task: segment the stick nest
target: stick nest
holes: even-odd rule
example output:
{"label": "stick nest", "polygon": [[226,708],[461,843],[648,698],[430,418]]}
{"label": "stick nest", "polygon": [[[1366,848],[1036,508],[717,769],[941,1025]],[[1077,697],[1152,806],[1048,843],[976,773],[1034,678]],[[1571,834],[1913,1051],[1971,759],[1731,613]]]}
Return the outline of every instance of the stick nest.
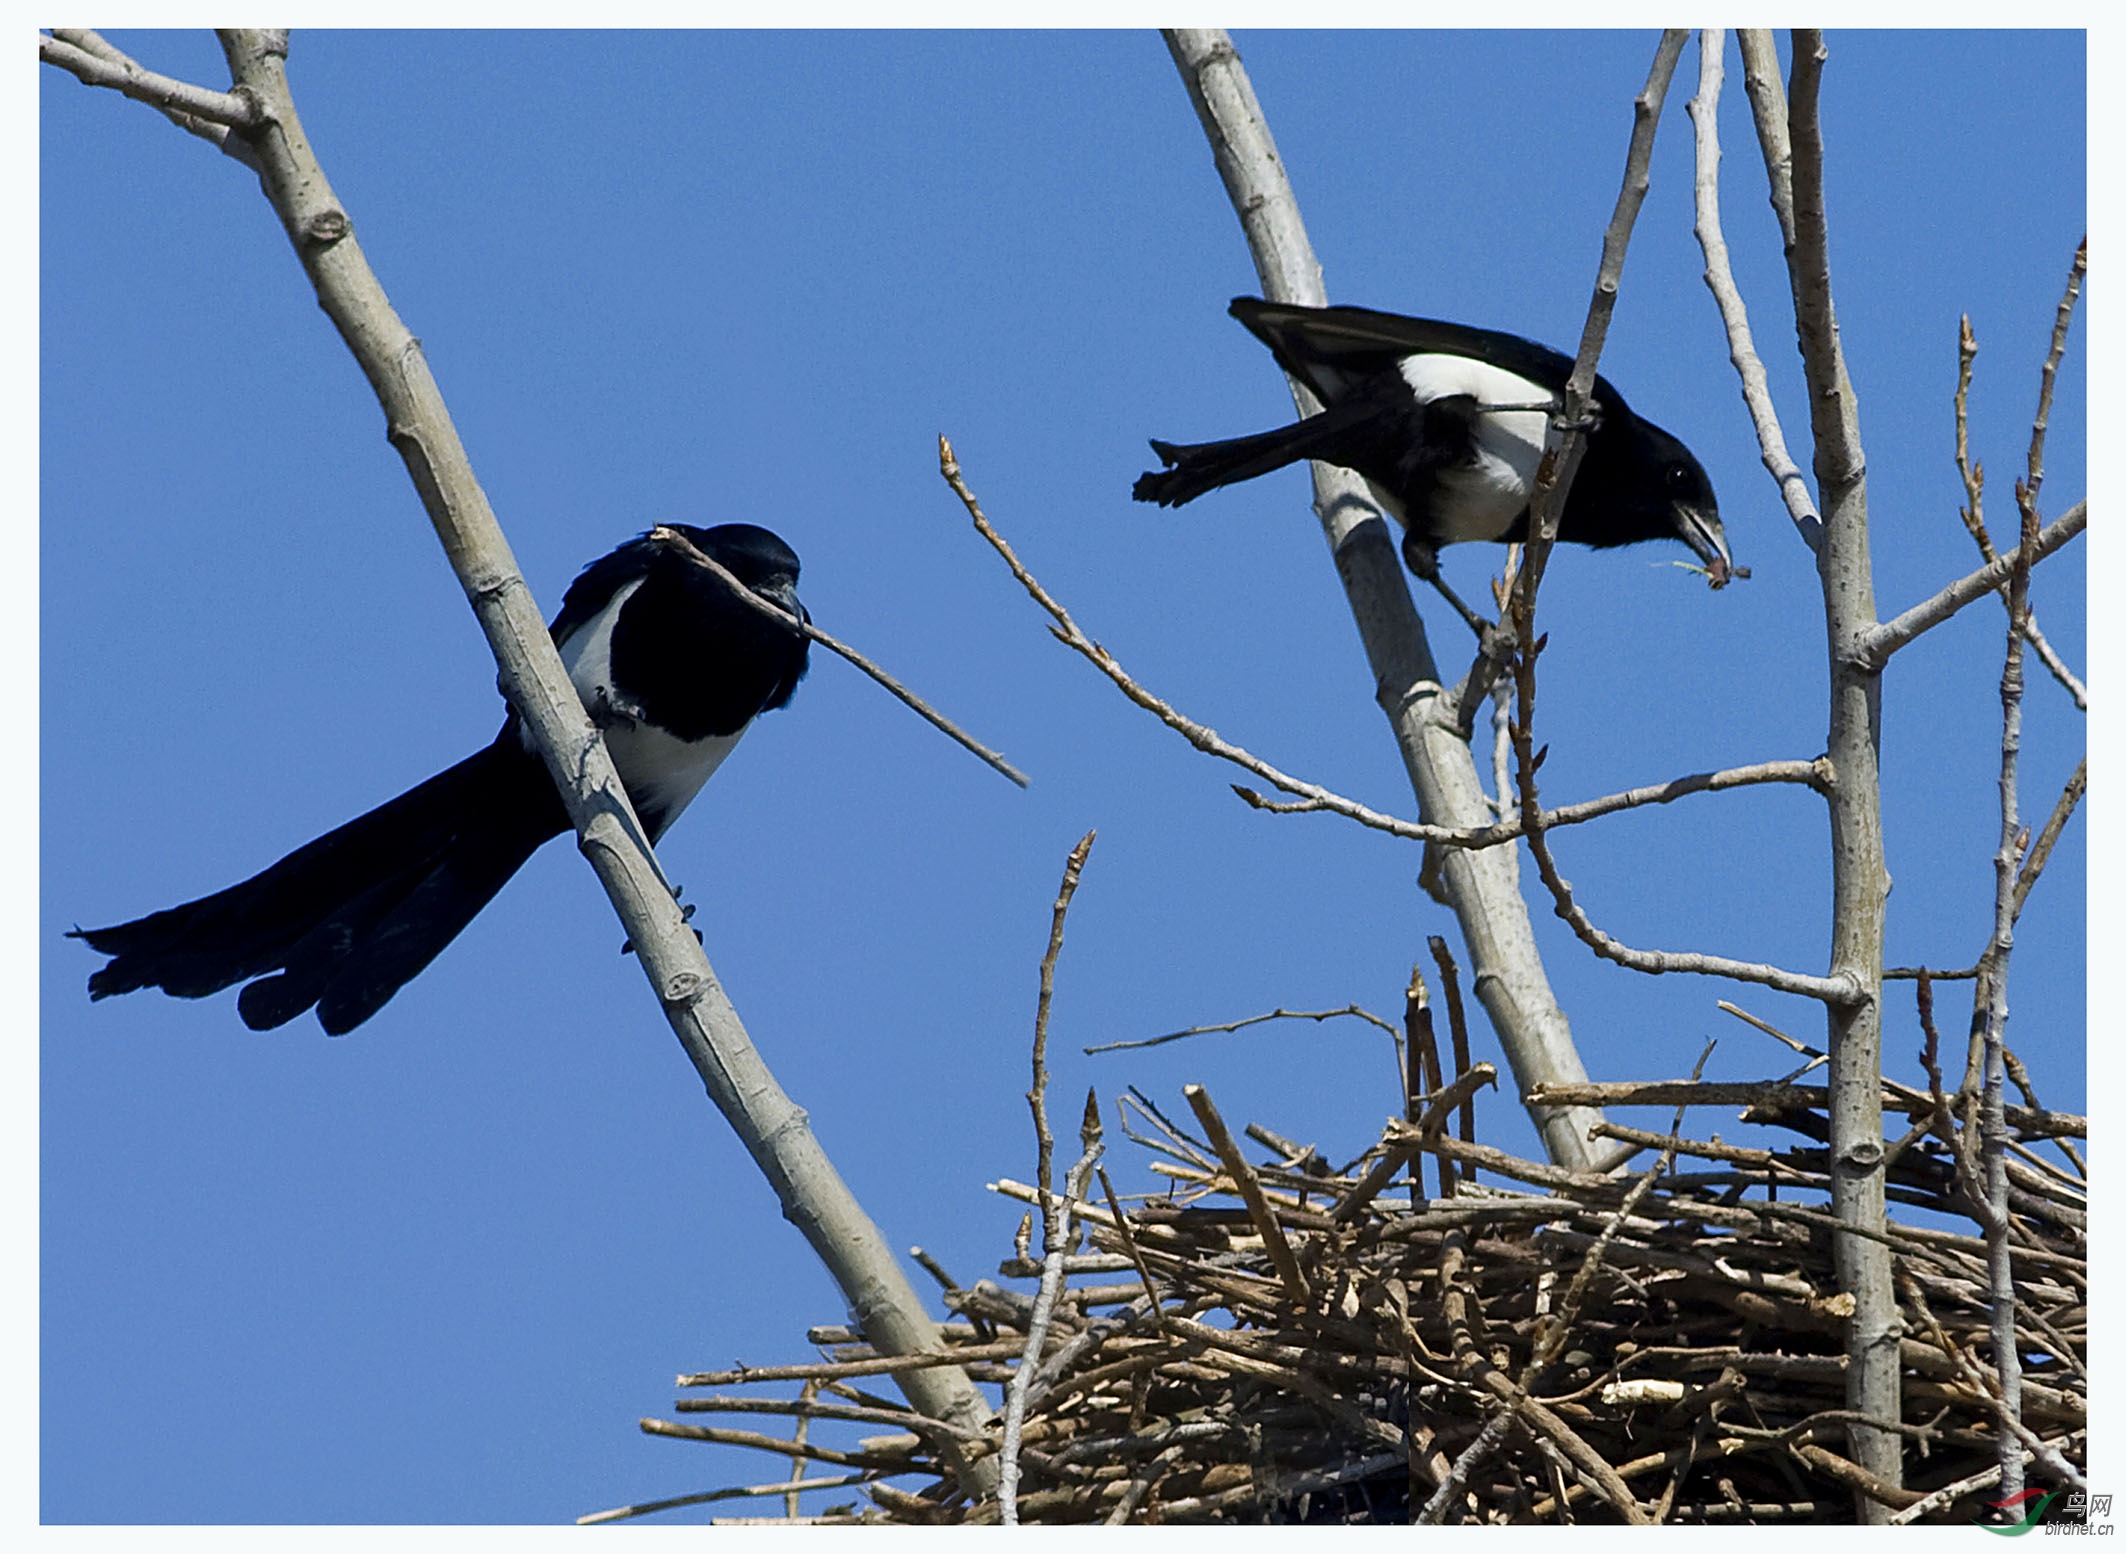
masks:
{"label": "stick nest", "polygon": [[[1123,1101],[1124,1128],[1154,1151],[1168,1191],[1125,1211],[1082,1202],[1043,1355],[1022,1358],[1036,1299],[992,1280],[946,1288],[948,1349],[978,1382],[1007,1382],[1018,1364],[1035,1363],[1020,1453],[1019,1518],[1052,1523],[1474,1522],[1535,1523],[1854,1521],[1857,1496],[1874,1496],[1910,1521],[1971,1522],[1998,1483],[1998,1383],[1989,1356],[1986,1244],[1946,1225],[1974,1219],[1975,1110],[1950,1097],[1886,1083],[1885,1110],[1913,1120],[1889,1172],[1904,1389],[1905,1488],[1884,1484],[1851,1459],[1842,1328],[1850,1306],[1834,1275],[1822,1091],[1790,1083],[1597,1085],[1546,1094],[1559,1105],[1725,1105],[1801,1136],[1792,1148],[1750,1149],[1606,1124],[1596,1132],[1639,1154],[1609,1175],[1565,1171],[1473,1142],[1465,1098],[1490,1072],[1480,1063],[1342,1168],[1260,1126],[1246,1131],[1262,1150],[1246,1162],[1220,1124],[1200,1138],[1134,1093]],[[681,1386],[743,1389],[680,1400],[678,1412],[796,1415],[796,1437],[645,1419],[648,1432],[759,1447],[869,1497],[787,1522],[933,1524],[996,1522],[999,1504],[961,1491],[945,1449],[993,1454],[999,1435],[962,1436],[869,1389],[912,1362],[880,1357],[847,1327],[811,1329],[820,1362],[682,1377]],[[2055,1482],[2059,1460],[2081,1468],[2086,1440],[2086,1220],[2077,1117],[2011,1106],[2014,1269],[2024,1364],[2021,1421],[2033,1480]],[[625,1508],[609,1518],[711,1499],[789,1494],[784,1481]],[[1002,1279],[1039,1279],[1025,1226]],[[873,1432],[837,1449],[806,1435],[828,1421]],[[1005,1180],[993,1190],[1032,1204],[1037,1190]],[[762,1396],[771,1382],[803,1384],[797,1399]],[[2065,1166],[2032,1147],[2050,1139]]]}

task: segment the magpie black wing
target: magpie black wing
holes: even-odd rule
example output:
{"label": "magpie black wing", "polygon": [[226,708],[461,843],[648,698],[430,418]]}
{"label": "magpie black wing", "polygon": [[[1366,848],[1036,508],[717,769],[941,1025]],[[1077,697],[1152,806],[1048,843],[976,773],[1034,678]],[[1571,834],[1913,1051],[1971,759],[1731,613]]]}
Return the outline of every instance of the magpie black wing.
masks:
{"label": "magpie black wing", "polygon": [[558,644],[595,618],[622,588],[646,575],[660,548],[647,533],[625,543],[586,567],[572,582],[564,593],[561,609],[550,626],[550,634]]}
{"label": "magpie black wing", "polygon": [[[1554,394],[1561,393],[1572,368],[1572,358],[1521,336],[1442,321],[1404,316],[1353,306],[1307,307],[1243,297],[1234,299],[1228,311],[1269,347],[1286,373],[1304,382],[1327,403],[1340,397],[1353,380],[1393,369],[1402,358],[1418,354],[1453,355],[1479,361],[1520,376]],[[1622,408],[1622,400],[1605,380],[1597,378],[1597,399],[1607,407]]]}

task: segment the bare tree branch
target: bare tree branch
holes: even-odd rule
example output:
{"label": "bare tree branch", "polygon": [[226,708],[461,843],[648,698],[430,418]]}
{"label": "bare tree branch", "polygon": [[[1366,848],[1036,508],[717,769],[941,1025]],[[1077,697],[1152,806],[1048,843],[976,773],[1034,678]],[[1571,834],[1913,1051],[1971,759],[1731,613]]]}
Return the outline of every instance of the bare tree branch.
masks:
{"label": "bare tree branch", "polygon": [[259,164],[246,139],[229,131],[253,128],[259,120],[256,100],[240,92],[225,93],[187,83],[148,70],[91,29],[54,29],[48,35],[40,34],[40,59],[74,75],[88,85],[112,89],[155,108],[181,128],[216,145],[234,158],[258,169]]}
{"label": "bare tree branch", "polygon": [[[979,533],[999,554],[1023,588],[1052,618],[1055,638],[1099,668],[1129,700],[1148,711],[1199,750],[1237,766],[1301,798],[1293,802],[1273,801],[1236,784],[1233,791],[1253,808],[1274,813],[1330,812],[1395,837],[1455,848],[1486,849],[1510,842],[1524,834],[1520,818],[1486,826],[1460,828],[1425,824],[1388,816],[1305,780],[1287,774],[1184,715],[1136,681],[1101,644],[1084,633],[1067,610],[1029,570],[987,516],[965,479],[948,439],[940,438],[940,471],[966,508]],[[1770,783],[1800,784],[1825,792],[1833,779],[1827,761],[1781,761],[1688,776],[1543,812],[1538,821],[1542,827],[1577,824],[1622,810],[1670,802],[1689,795]]]}
{"label": "bare tree branch", "polygon": [[[1783,115],[1763,64],[1769,39],[1745,40],[1760,141],[1777,205],[1791,176],[1791,226],[1782,218],[1796,327],[1809,394],[1814,474],[1825,527],[1817,561],[1831,652],[1829,728],[1825,747],[1839,778],[1830,798],[1832,873],[1831,974],[1857,996],[1827,1005],[1833,1206],[1836,1222],[1848,1229],[1833,1242],[1841,1287],[1855,1302],[1845,1336],[1849,1449],[1859,1470],[1893,1489],[1902,1485],[1902,1445],[1897,1433],[1857,1421],[1900,1418],[1900,1324],[1889,1249],[1881,1238],[1886,1208],[1881,1071],[1881,965],[1888,883],[1880,805],[1880,676],[1838,650],[1875,628],[1876,616],[1870,555],[1866,471],[1856,398],[1840,345],[1831,285],[1819,93],[1826,52],[1820,32],[1799,28],[1793,35],[1790,101]],[[1878,1525],[1888,1513],[1879,1496],[1855,1490],[1856,1515]]]}
{"label": "bare tree branch", "polygon": [[1706,262],[1704,278],[1719,307],[1729,341],[1731,360],[1741,379],[1744,397],[1757,433],[1763,463],[1775,481],[1795,525],[1813,553],[1822,547],[1822,522],[1802,473],[1789,454],[1771,396],[1766,371],[1755,349],[1744,302],[1734,279],[1720,217],[1718,175],[1720,159],[1717,118],[1723,71],[1724,32],[1708,28],[1699,33],[1700,87],[1688,106],[1696,133],[1696,230]]}
{"label": "bare tree branch", "polygon": [[1779,226],[1785,251],[1792,253],[1796,239],[1791,143],[1787,102],[1773,35],[1765,29],[1743,29],[1738,32],[1738,43],[1745,67],[1745,89],[1752,106],[1753,118],[1768,179],[1768,196]]}
{"label": "bare tree branch", "polygon": [[[1490,818],[1455,700],[1446,695],[1386,524],[1356,474],[1317,462],[1311,466],[1318,517],[1351,607],[1375,682],[1377,703],[1388,717],[1424,818],[1460,830]],[[1243,230],[1266,298],[1320,307],[1328,298],[1290,183],[1238,54],[1222,29],[1170,29],[1163,34],[1207,136],[1222,183]],[[1471,954],[1474,985],[1520,1084],[1585,1075],[1570,1028],[1544,972],[1510,850],[1443,853],[1438,875]],[[1597,1115],[1538,1112],[1533,1117],[1551,1159],[1579,1167],[1592,1161],[1586,1134]],[[1303,385],[1292,384],[1294,403],[1304,415],[1319,408]]]}
{"label": "bare tree branch", "polygon": [[[1827,792],[1835,778],[1826,760],[1820,757],[1813,761],[1775,761],[1693,775],[1541,811],[1536,829],[1545,830],[1577,824],[1630,809],[1671,802],[1690,795],[1767,784],[1804,785],[1820,793]],[[1511,841],[1525,834],[1519,815],[1494,825],[1464,830],[1418,826],[1398,821],[1394,833],[1446,847],[1487,848]],[[1275,813],[1333,812],[1330,806],[1311,799],[1292,802],[1271,801],[1252,791],[1235,786],[1235,792],[1252,807]]]}
{"label": "bare tree branch", "polygon": [[[497,658],[504,691],[542,755],[585,851],[606,887],[669,1020],[708,1090],[850,1302],[867,1339],[880,1353],[929,1357],[943,1354],[943,1342],[886,1243],[829,1162],[807,1122],[762,1062],[663,879],[598,732],[587,716],[474,474],[418,343],[394,312],[302,131],[285,77],[286,35],[269,31],[227,31],[221,37],[239,92],[255,105],[256,122],[244,132],[260,160],[262,182],[320,300],[383,405],[389,439],[398,450]],[[964,1372],[948,1359],[936,1368],[905,1373],[901,1383],[919,1410],[968,1430],[979,1430],[991,1412]],[[994,1465],[961,1458],[954,1464],[972,1493],[994,1484]]]}
{"label": "bare tree branch", "polygon": [[1032,1084],[1027,1096],[1036,1135],[1037,1157],[1036,1181],[1041,1193],[1041,1207],[1044,1224],[1044,1247],[1053,1238],[1059,1218],[1052,1194],[1052,1138],[1046,1114],[1045,1099],[1048,1078],[1045,1057],[1056,970],[1062,946],[1067,915],[1097,833],[1090,829],[1069,853],[1052,911],[1051,933],[1039,970],[1039,988],[1031,1054]]}
{"label": "bare tree branch", "polygon": [[[1967,314],[1960,320],[1958,381],[1955,395],[1956,461],[1966,492],[1967,505],[1959,514],[1986,563],[1998,558],[1983,516],[1984,467],[1969,456],[1967,409],[1973,362],[1979,348]],[[2038,626],[2033,609],[2026,611],[2024,636],[2052,676],[2069,692],[2079,710],[2087,711],[2087,689],[2078,677],[2066,666]],[[2050,374],[2064,348],[2065,332],[2086,260],[2086,238],[2071,272],[2054,336],[2053,354],[2042,380],[2041,395],[2049,396]],[[2005,584],[2001,593],[2005,605]]]}
{"label": "bare tree branch", "polygon": [[[1855,669],[1869,675],[1880,671],[1889,658],[1923,633],[1943,623],[1972,602],[2003,587],[2025,552],[2020,545],[2016,551],[2005,554],[1886,622],[1870,625],[1854,637],[1847,658]],[[2076,503],[2068,512],[2036,533],[2029,551],[2029,564],[2041,561],[2084,531],[2088,518],[2086,501]]]}
{"label": "bare tree branch", "polygon": [[2042,478],[2042,445],[2049,409],[2053,374],[2064,338],[2064,318],[2048,362],[2029,457],[2030,478],[2016,489],[2022,534],[2009,584],[2007,638],[2000,684],[2002,715],[1999,780],[2000,832],[1995,858],[1996,892],[1993,935],[1981,962],[1986,999],[1984,1019],[1984,1075],[1980,1101],[1984,1178],[1981,1205],[1987,1250],[1993,1359],[1998,1380],[2001,1486],[2004,1498],[2019,1496],[2023,1489],[2022,1457],[2013,1428],[2021,1422],[2022,1364],[2016,1333],[2016,1311],[2006,1151],[2004,1036],[2008,1010],[2006,991],[2018,904],[2019,866],[2028,835],[2020,820],[2018,783],[2021,725],[2023,631],[2038,524],[2036,497]]}
{"label": "bare tree branch", "polygon": [[[1046,1224],[1043,1271],[1028,1323],[1025,1347],[1009,1387],[1003,1424],[997,1492],[1001,1522],[1005,1525],[1018,1525],[1018,1490],[1023,1427],[1029,1391],[1036,1375],[1064,1277],[1064,1259],[1073,1236],[1072,1217],[1084,1197],[1087,1182],[1102,1152],[1101,1127],[1094,1092],[1088,1091],[1081,1129],[1082,1155],[1066,1174],[1065,1185],[1055,1213],[1049,1213],[1047,1183],[1042,1183],[1042,1206]],[[1082,865],[1082,853],[1090,846],[1090,833],[1072,860]],[[1063,903],[1058,904],[1059,927]]]}
{"label": "bare tree branch", "polygon": [[1565,391],[1561,440],[1545,457],[1531,506],[1531,537],[1523,557],[1513,597],[1518,713],[1513,735],[1519,771],[1521,811],[1531,854],[1560,916],[1594,952],[1628,968],[1651,974],[1682,972],[1726,976],[1844,1006],[1865,995],[1858,981],[1849,977],[1815,977],[1766,965],[1688,952],[1653,952],[1629,948],[1593,925],[1559,871],[1545,839],[1535,780],[1542,757],[1532,746],[1536,662],[1544,644],[1533,632],[1534,601],[1555,535],[1555,513],[1569,487],[1582,444],[1578,419],[1583,416],[1620,278],[1631,229],[1649,182],[1648,171],[1661,103],[1687,33],[1675,29],[1664,34],[1644,89],[1635,103],[1635,125],[1623,184],[1605,241],[1603,259],[1579,354]]}

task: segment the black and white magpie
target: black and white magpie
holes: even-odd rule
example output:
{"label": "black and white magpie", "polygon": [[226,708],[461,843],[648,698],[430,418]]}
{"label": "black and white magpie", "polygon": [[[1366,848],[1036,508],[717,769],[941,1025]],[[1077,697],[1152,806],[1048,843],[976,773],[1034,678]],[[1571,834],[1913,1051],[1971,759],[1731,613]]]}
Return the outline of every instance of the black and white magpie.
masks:
{"label": "black and white magpie", "polygon": [[[1552,414],[1574,363],[1558,352],[1511,334],[1345,306],[1312,308],[1243,297],[1232,301],[1229,312],[1267,345],[1288,375],[1306,384],[1324,404],[1323,410],[1292,425],[1253,436],[1193,445],[1150,443],[1167,469],[1143,474],[1132,489],[1135,499],[1176,507],[1212,489],[1309,459],[1349,468],[1367,480],[1381,506],[1404,526],[1403,553],[1413,570],[1428,576],[1438,546],[1469,541],[1525,540],[1529,501]],[[1594,423],[1558,526],[1559,541],[1607,548],[1661,538],[1680,539],[1700,557],[1715,588],[1736,575],[1711,485],[1701,465],[1678,439],[1631,412],[1613,385],[1598,375],[1590,410]]]}
{"label": "black and white magpie", "polygon": [[[340,1035],[362,1024],[437,956],[544,842],[569,828],[566,813],[546,769],[512,709],[492,744],[384,805],[305,845],[249,880],[207,897],[113,927],[72,932],[111,960],[88,980],[92,1000],[154,986],[178,997],[200,998],[245,980],[237,1011],[252,1029],[277,1028],[314,1005],[326,1033]],[[808,639],[754,610],[655,529],[589,565],[571,585],[550,630],[579,695],[602,732],[632,804],[653,841],[662,836],[761,713],[785,706],[807,667]],[[800,560],[776,534],[749,523],[670,528],[798,622],[810,620],[795,594]]]}

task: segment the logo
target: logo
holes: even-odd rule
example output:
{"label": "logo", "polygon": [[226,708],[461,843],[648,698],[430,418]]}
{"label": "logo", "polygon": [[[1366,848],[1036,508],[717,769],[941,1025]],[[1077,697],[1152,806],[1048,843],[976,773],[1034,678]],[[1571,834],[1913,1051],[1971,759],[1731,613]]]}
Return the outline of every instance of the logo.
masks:
{"label": "logo", "polygon": [[1978,1524],[1985,1530],[2000,1536],[2017,1537],[2026,1533],[2039,1524],[2045,1512],[2062,1492],[2056,1490],[2049,1493],[2028,1489],[2001,1501],[1989,1502],[1989,1507],[2010,1515],[2017,1506],[2029,1506],[2021,1520],[2009,1525],[1998,1525],[1982,1522]]}

